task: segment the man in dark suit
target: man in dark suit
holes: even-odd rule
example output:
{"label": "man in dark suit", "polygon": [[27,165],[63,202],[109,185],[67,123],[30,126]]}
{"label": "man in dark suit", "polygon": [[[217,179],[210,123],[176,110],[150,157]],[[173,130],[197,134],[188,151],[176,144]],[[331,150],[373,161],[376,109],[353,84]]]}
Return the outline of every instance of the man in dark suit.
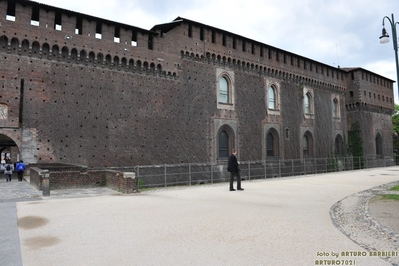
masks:
{"label": "man in dark suit", "polygon": [[236,155],[237,153],[236,149],[233,149],[232,153],[229,157],[228,162],[228,167],[227,169],[229,173],[230,171],[230,191],[235,191],[233,184],[234,180],[234,176],[236,176],[237,182],[237,190],[241,191],[245,189],[241,188],[241,183],[240,170]]}

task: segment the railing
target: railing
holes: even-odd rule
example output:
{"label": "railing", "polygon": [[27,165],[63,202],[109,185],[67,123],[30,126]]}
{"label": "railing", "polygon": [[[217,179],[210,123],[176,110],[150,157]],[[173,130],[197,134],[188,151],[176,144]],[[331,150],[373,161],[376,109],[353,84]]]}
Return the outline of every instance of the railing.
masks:
{"label": "railing", "polygon": [[[323,173],[342,171],[391,166],[396,164],[396,157],[385,157],[368,156],[364,157],[351,157],[329,158],[314,158],[283,160],[245,161],[240,163],[241,175],[242,180],[262,179]],[[192,163],[184,164],[135,166],[134,170],[136,174],[137,185],[138,189],[154,187],[183,186],[188,184],[188,186],[201,184],[225,182],[229,180],[229,175],[226,162],[219,162],[217,163]]]}

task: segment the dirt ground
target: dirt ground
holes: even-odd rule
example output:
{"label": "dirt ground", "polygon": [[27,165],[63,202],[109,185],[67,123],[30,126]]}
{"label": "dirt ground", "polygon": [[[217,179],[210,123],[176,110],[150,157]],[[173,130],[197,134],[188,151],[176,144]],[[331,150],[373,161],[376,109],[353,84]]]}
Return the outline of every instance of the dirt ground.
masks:
{"label": "dirt ground", "polygon": [[369,211],[376,221],[378,221],[381,225],[386,227],[390,229],[397,234],[399,234],[399,201],[393,200],[383,199],[382,195],[377,195],[372,198],[369,202]]}

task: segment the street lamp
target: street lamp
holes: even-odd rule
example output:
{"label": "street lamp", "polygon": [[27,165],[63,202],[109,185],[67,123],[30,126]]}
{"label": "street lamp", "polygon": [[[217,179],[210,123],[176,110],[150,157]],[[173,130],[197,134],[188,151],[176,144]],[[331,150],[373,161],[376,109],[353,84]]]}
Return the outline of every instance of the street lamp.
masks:
{"label": "street lamp", "polygon": [[398,50],[398,42],[396,28],[396,24],[399,24],[398,22],[395,23],[393,14],[391,14],[392,18],[392,21],[389,17],[385,16],[382,21],[382,27],[383,25],[382,34],[380,38],[380,42],[381,44],[388,43],[389,41],[389,36],[385,28],[385,26],[384,22],[386,18],[389,22],[391,26],[393,41],[393,46],[395,53],[396,65],[397,81],[398,91],[398,98],[399,96],[399,84],[398,86],[399,80],[399,69]]}

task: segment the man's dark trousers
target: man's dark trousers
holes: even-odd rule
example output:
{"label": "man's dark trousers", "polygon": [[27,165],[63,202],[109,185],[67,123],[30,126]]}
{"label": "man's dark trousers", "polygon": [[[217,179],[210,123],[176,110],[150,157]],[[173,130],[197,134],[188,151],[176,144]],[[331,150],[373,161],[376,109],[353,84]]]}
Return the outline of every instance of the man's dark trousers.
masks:
{"label": "man's dark trousers", "polygon": [[237,182],[237,189],[241,189],[241,180],[240,173],[238,172],[230,172],[230,190],[234,189],[233,182],[234,184],[234,176],[236,176]]}

